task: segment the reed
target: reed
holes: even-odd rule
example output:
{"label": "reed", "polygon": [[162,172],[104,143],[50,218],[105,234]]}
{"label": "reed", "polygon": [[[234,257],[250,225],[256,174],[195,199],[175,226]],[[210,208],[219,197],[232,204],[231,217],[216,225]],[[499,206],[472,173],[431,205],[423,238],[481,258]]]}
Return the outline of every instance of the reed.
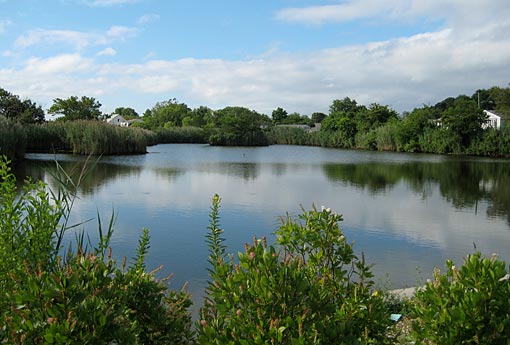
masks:
{"label": "reed", "polygon": [[22,159],[24,155],[25,151],[25,134],[21,125],[16,121],[7,118],[3,116],[0,116],[0,156],[5,155],[11,160],[15,160]]}
{"label": "reed", "polygon": [[207,139],[208,135],[204,129],[196,127],[172,127],[170,128],[161,128],[156,131],[158,143],[207,143]]}

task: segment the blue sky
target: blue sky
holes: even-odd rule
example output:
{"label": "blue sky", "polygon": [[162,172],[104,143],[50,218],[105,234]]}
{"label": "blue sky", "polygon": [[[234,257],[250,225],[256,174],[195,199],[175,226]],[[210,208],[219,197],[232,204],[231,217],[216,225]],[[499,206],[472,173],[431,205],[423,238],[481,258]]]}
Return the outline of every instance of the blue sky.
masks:
{"label": "blue sky", "polygon": [[298,0],[248,1],[220,0],[214,1],[132,0],[0,0],[0,87],[41,104],[47,110],[55,97],[66,98],[73,95],[95,97],[102,105],[103,112],[111,112],[118,106],[131,107],[142,113],[157,102],[175,98],[193,108],[202,105],[216,109],[231,105],[240,105],[268,114],[277,107],[307,115],[317,111],[326,112],[334,99],[350,97],[365,105],[375,102],[388,105],[401,112],[463,93],[471,95],[476,89],[508,85],[510,77],[510,5],[507,0]]}

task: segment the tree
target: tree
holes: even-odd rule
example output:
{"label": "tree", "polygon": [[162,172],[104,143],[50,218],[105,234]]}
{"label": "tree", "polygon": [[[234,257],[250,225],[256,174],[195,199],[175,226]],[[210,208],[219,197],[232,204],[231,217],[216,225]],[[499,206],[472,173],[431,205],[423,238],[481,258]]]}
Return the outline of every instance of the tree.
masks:
{"label": "tree", "polygon": [[23,124],[36,123],[42,123],[45,119],[44,112],[41,107],[37,105],[30,100],[27,99],[22,101],[20,100],[19,96],[13,94],[1,88],[0,89],[0,114],[7,118],[14,119],[18,121]]}
{"label": "tree", "polygon": [[288,115],[287,111],[280,107],[279,107],[272,111],[272,122],[275,124],[279,124],[283,123],[286,119]]}
{"label": "tree", "polygon": [[443,113],[442,122],[443,127],[454,135],[460,136],[461,144],[465,147],[469,146],[470,142],[483,131],[482,126],[486,120],[486,116],[481,109],[478,108],[477,104],[474,100],[460,96],[454,101],[453,106],[449,108]]}
{"label": "tree", "polygon": [[358,131],[365,132],[378,127],[385,124],[391,119],[397,119],[398,115],[396,111],[386,106],[381,105],[376,103],[372,103],[369,107],[363,110],[356,113],[356,117],[357,127]]}
{"label": "tree", "polygon": [[267,145],[267,139],[260,126],[265,122],[265,117],[255,111],[242,107],[226,107],[215,112],[215,115],[218,119],[220,126],[220,133],[210,137],[210,144],[221,145],[244,145],[248,146],[261,145]]}
{"label": "tree", "polygon": [[326,114],[319,112],[314,112],[311,117],[311,122],[314,123],[322,123],[322,122],[327,116]]}
{"label": "tree", "polygon": [[123,118],[127,120],[139,118],[139,114],[132,108],[128,107],[117,107],[114,111],[113,113],[116,114],[121,115]]}
{"label": "tree", "polygon": [[[213,122],[213,110],[205,106],[200,106],[200,107],[193,109],[187,116],[183,118],[182,122],[182,126],[204,127],[207,124]],[[215,127],[215,125],[212,126]]]}
{"label": "tree", "polygon": [[82,96],[80,99],[76,96],[72,96],[66,99],[57,98],[53,100],[53,104],[47,112],[51,114],[60,114],[64,116],[63,120],[69,121],[78,120],[96,120],[100,118],[102,114],[100,110],[101,104],[92,97]]}
{"label": "tree", "polygon": [[355,113],[361,110],[365,107],[361,105],[361,106],[357,104],[357,103],[353,98],[352,100],[348,97],[343,98],[345,99],[339,100],[334,100],[329,110],[330,110],[330,115],[334,113],[340,112],[349,113]]}
{"label": "tree", "polygon": [[184,118],[190,115],[191,109],[184,103],[178,103],[177,99],[174,98],[167,101],[159,102],[151,109],[146,111],[143,116],[144,128],[153,129],[164,127],[181,127]]}

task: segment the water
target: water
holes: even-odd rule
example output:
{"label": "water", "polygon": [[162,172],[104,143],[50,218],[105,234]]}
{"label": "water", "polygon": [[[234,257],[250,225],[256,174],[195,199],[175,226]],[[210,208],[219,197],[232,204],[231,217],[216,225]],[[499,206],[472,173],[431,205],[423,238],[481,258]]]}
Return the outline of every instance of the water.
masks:
{"label": "water", "polygon": [[[164,265],[158,276],[173,273],[172,288],[180,288],[186,281],[196,303],[200,304],[207,281],[207,248],[204,241],[212,196],[216,193],[221,196],[221,222],[230,252],[243,251],[244,243],[252,241],[253,236],[273,238],[272,234],[279,223],[278,217],[288,212],[293,215],[300,214],[301,207],[326,206],[345,216],[341,226],[358,253],[364,252],[367,260],[373,264],[377,282],[386,288],[412,287],[430,277],[435,266],[442,268],[449,257],[460,264],[463,256],[474,251],[474,246],[485,254],[499,253],[501,258],[510,262],[510,161],[431,155],[369,152],[293,146],[274,146],[258,148],[224,148],[205,145],[158,145],[150,148],[147,155],[111,157],[102,157],[90,177],[81,184],[79,198],[74,206],[72,222],[95,219],[80,227],[88,233],[93,243],[97,238],[97,213],[105,224],[114,210],[116,218],[112,247],[115,258],[133,258],[142,227],[150,228],[151,246],[146,262],[149,269]],[[55,168],[55,157],[68,170],[77,169],[84,156],[32,154],[16,173],[44,180],[52,186],[56,185],[50,173]],[[69,233],[66,239],[70,241],[75,234]]]}

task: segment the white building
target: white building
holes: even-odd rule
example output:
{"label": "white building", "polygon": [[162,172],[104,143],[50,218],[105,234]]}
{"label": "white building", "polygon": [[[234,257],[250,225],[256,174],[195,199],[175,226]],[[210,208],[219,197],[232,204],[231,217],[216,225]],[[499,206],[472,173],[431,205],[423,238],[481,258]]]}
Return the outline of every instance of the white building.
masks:
{"label": "white building", "polygon": [[486,110],[484,110],[484,113],[487,117],[486,123],[482,125],[482,128],[487,129],[487,128],[491,128],[500,129],[501,127],[501,116],[492,111]]}
{"label": "white building", "polygon": [[106,122],[112,125],[124,127],[128,127],[129,125],[129,124],[121,115],[117,114],[112,114],[112,116],[106,120]]}

